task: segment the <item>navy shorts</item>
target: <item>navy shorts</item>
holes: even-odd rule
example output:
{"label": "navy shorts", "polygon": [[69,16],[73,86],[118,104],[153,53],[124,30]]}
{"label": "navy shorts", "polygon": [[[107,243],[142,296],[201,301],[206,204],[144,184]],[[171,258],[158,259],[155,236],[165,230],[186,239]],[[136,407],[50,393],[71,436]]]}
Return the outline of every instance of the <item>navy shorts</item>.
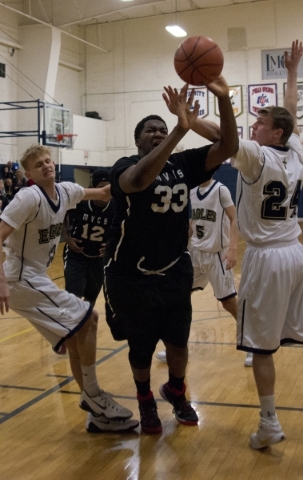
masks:
{"label": "navy shorts", "polygon": [[127,275],[116,268],[115,261],[105,268],[104,291],[107,303],[106,318],[114,338],[118,340],[127,339],[130,346],[145,351],[153,352],[159,339],[181,348],[186,347],[189,336],[192,315],[191,296],[193,277],[192,265],[189,253],[184,253],[175,265],[165,271],[165,275],[146,275],[139,273]]}
{"label": "navy shorts", "polygon": [[93,303],[95,302],[101,290],[103,283],[103,260],[101,257],[91,258],[85,256],[81,254],[78,254],[70,250],[64,255],[64,266],[65,290],[81,298],[84,298]]}

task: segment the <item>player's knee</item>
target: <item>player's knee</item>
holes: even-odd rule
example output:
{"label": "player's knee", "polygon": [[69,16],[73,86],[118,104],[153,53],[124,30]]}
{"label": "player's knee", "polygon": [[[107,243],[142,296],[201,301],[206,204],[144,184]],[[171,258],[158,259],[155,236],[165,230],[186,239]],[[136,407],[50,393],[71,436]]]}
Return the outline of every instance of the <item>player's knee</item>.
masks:
{"label": "player's knee", "polygon": [[98,318],[98,314],[96,310],[94,309],[93,309],[89,318],[87,322],[87,326],[92,329],[97,330]]}
{"label": "player's knee", "polygon": [[130,348],[129,355],[129,361],[131,365],[135,368],[140,369],[144,369],[149,368],[152,362],[152,358],[153,352],[145,352],[137,350],[132,350],[134,349]]}

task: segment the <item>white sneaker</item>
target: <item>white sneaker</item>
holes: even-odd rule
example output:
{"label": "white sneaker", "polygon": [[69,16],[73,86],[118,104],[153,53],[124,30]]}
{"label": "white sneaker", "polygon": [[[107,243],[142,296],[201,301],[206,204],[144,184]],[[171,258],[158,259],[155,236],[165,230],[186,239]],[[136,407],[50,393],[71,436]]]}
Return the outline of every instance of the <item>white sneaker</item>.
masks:
{"label": "white sneaker", "polygon": [[248,351],[246,358],[244,362],[244,366],[248,367],[252,367],[253,363],[253,353],[249,352]]}
{"label": "white sneaker", "polygon": [[251,434],[250,439],[250,443],[251,447],[255,449],[260,449],[272,445],[276,444],[282,441],[286,438],[283,432],[280,424],[278,420],[276,415],[268,419],[261,417],[258,430],[256,433]]}
{"label": "white sneaker", "polygon": [[129,419],[122,420],[112,419],[107,418],[103,415],[97,416],[97,417],[90,413],[88,413],[87,417],[86,426],[86,430],[91,433],[117,432],[122,431],[131,431],[139,426],[139,422],[137,420]]}
{"label": "white sneaker", "polygon": [[100,390],[99,395],[95,397],[89,397],[87,393],[83,390],[81,393],[80,403],[79,404],[80,408],[84,410],[92,413],[96,415],[96,416],[101,415],[105,416],[108,419],[113,419],[118,420],[129,419],[134,414],[130,410],[120,405],[113,399],[111,395],[103,390]]}
{"label": "white sneaker", "polygon": [[161,351],[156,354],[156,357],[159,361],[164,363],[165,361],[166,363],[166,351],[164,350],[165,351]]}

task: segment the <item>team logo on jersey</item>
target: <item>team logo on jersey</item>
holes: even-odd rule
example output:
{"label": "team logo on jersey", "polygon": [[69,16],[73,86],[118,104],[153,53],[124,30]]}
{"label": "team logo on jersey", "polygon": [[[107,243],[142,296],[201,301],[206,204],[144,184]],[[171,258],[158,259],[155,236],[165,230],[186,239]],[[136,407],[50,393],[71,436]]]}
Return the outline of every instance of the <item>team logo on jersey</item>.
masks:
{"label": "team logo on jersey", "polygon": [[39,229],[39,243],[42,244],[49,243],[50,241],[51,240],[61,236],[62,232],[62,221],[61,223],[53,225],[46,229]]}
{"label": "team logo on jersey", "polygon": [[201,219],[213,222],[216,222],[216,217],[217,215],[215,211],[210,210],[202,208],[198,208],[194,209],[193,207],[192,212],[192,220],[197,220]]}
{"label": "team logo on jersey", "polygon": [[[164,172],[157,176],[157,180],[159,181],[163,181],[164,180],[160,177],[163,177],[165,182],[166,179],[167,183],[170,179],[170,174],[165,172]],[[177,171],[173,170],[172,169],[172,173],[176,179],[179,178],[184,178],[184,176],[183,172],[179,169]]]}
{"label": "team logo on jersey", "polygon": [[[102,217],[98,217],[95,215],[90,215],[85,213],[84,215],[83,213],[83,219],[84,221],[99,224],[102,222]],[[105,218],[104,223],[105,225],[107,222]]]}

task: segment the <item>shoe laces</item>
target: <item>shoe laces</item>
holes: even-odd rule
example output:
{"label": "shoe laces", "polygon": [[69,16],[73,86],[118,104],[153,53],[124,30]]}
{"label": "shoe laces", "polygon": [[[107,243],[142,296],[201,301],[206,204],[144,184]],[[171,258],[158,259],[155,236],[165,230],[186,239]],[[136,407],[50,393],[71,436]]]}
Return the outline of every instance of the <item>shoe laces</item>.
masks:
{"label": "shoe laces", "polygon": [[103,401],[104,406],[112,407],[113,410],[116,406],[116,403],[111,394],[102,390],[100,390],[99,395],[98,395],[101,401],[102,403]]}
{"label": "shoe laces", "polygon": [[155,401],[153,397],[152,398],[145,400],[140,400],[139,403],[139,409],[142,416],[152,416],[156,414],[157,416],[157,406]]}
{"label": "shoe laces", "polygon": [[192,408],[190,402],[186,399],[184,394],[182,394],[178,396],[175,396],[174,400],[173,405],[174,406],[173,413],[178,412],[176,413],[189,414],[192,412]]}

